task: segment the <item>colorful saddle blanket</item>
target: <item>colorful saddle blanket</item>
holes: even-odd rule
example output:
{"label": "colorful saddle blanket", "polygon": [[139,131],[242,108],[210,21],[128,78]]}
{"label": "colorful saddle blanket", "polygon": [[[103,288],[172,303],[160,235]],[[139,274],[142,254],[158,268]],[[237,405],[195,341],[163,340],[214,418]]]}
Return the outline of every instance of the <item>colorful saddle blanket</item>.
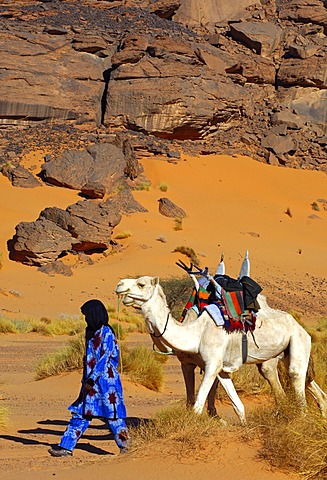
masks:
{"label": "colorful saddle blanket", "polygon": [[[222,288],[222,300],[212,300],[212,297],[206,289],[200,286],[198,291],[194,288],[190,297],[184,308],[179,322],[183,322],[187,313],[190,308],[195,308],[200,316],[204,309],[210,314],[217,325],[223,325],[228,331],[242,330],[247,332],[255,330],[256,314],[253,310],[247,309],[244,310],[243,296],[241,291],[233,292],[227,292]],[[219,318],[223,321],[220,323],[217,319],[217,315],[214,314],[216,307]]]}

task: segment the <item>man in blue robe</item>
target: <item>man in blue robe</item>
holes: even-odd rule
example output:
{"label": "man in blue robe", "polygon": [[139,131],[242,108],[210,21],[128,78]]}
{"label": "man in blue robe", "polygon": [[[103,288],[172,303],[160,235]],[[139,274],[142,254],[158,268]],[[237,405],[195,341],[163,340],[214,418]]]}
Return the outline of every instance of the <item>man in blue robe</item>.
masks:
{"label": "man in blue robe", "polygon": [[77,442],[89,425],[92,418],[100,418],[107,421],[109,429],[113,434],[117,445],[123,454],[129,446],[129,433],[125,422],[126,414],[121,381],[118,371],[119,353],[119,347],[112,328],[108,324],[108,313],[103,303],[98,300],[88,300],[81,308],[87,324],[86,333],[84,365],[81,390],[78,399],[67,408],[72,412],[72,417],[64,433],[58,446],[48,449],[51,456],[62,457],[71,456]]}

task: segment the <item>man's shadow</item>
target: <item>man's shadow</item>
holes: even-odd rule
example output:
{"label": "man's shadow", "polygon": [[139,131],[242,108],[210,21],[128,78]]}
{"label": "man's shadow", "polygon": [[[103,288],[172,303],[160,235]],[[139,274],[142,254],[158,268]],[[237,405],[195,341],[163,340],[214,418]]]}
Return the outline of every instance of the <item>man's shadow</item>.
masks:
{"label": "man's shadow", "polygon": [[[84,440],[114,440],[114,437],[112,433],[104,434],[94,434],[90,435],[86,432],[89,430],[93,431],[108,429],[107,424],[104,420],[101,424],[95,425],[90,424],[90,425],[76,446],[76,449],[82,450],[92,454],[103,455],[113,455],[113,453],[107,451],[88,443],[82,441]],[[61,437],[68,423],[69,422],[55,419],[53,420],[48,419],[37,422],[38,425],[60,426],[65,427],[59,430],[51,428],[38,427],[33,429],[23,430],[18,430],[18,434],[43,435],[48,435]],[[0,439],[2,439],[17,443],[20,443],[24,445],[44,445],[50,447],[54,445],[40,440],[27,438],[22,436],[4,435],[0,435]],[[126,418],[126,423],[128,427],[132,426],[136,428],[141,424],[145,424],[152,420],[133,417]]]}

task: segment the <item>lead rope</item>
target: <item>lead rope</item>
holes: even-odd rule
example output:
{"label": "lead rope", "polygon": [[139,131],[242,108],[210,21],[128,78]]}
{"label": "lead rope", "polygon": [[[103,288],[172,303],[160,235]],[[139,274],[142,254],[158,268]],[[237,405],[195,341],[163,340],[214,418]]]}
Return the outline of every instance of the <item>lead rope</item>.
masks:
{"label": "lead rope", "polygon": [[117,338],[119,349],[119,358],[120,374],[123,374],[123,367],[122,356],[121,347],[120,342],[121,344],[120,333],[120,305],[121,299],[122,298],[118,297],[118,303],[117,314],[118,312],[117,319],[118,322],[117,327]]}

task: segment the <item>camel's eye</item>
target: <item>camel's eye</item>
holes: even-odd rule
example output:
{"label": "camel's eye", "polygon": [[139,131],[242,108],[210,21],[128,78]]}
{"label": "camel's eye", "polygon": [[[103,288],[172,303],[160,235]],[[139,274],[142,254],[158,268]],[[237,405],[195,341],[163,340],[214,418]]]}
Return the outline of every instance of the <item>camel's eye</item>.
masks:
{"label": "camel's eye", "polygon": [[146,282],[138,282],[138,287],[142,289],[143,288],[144,288],[146,284],[144,283]]}

